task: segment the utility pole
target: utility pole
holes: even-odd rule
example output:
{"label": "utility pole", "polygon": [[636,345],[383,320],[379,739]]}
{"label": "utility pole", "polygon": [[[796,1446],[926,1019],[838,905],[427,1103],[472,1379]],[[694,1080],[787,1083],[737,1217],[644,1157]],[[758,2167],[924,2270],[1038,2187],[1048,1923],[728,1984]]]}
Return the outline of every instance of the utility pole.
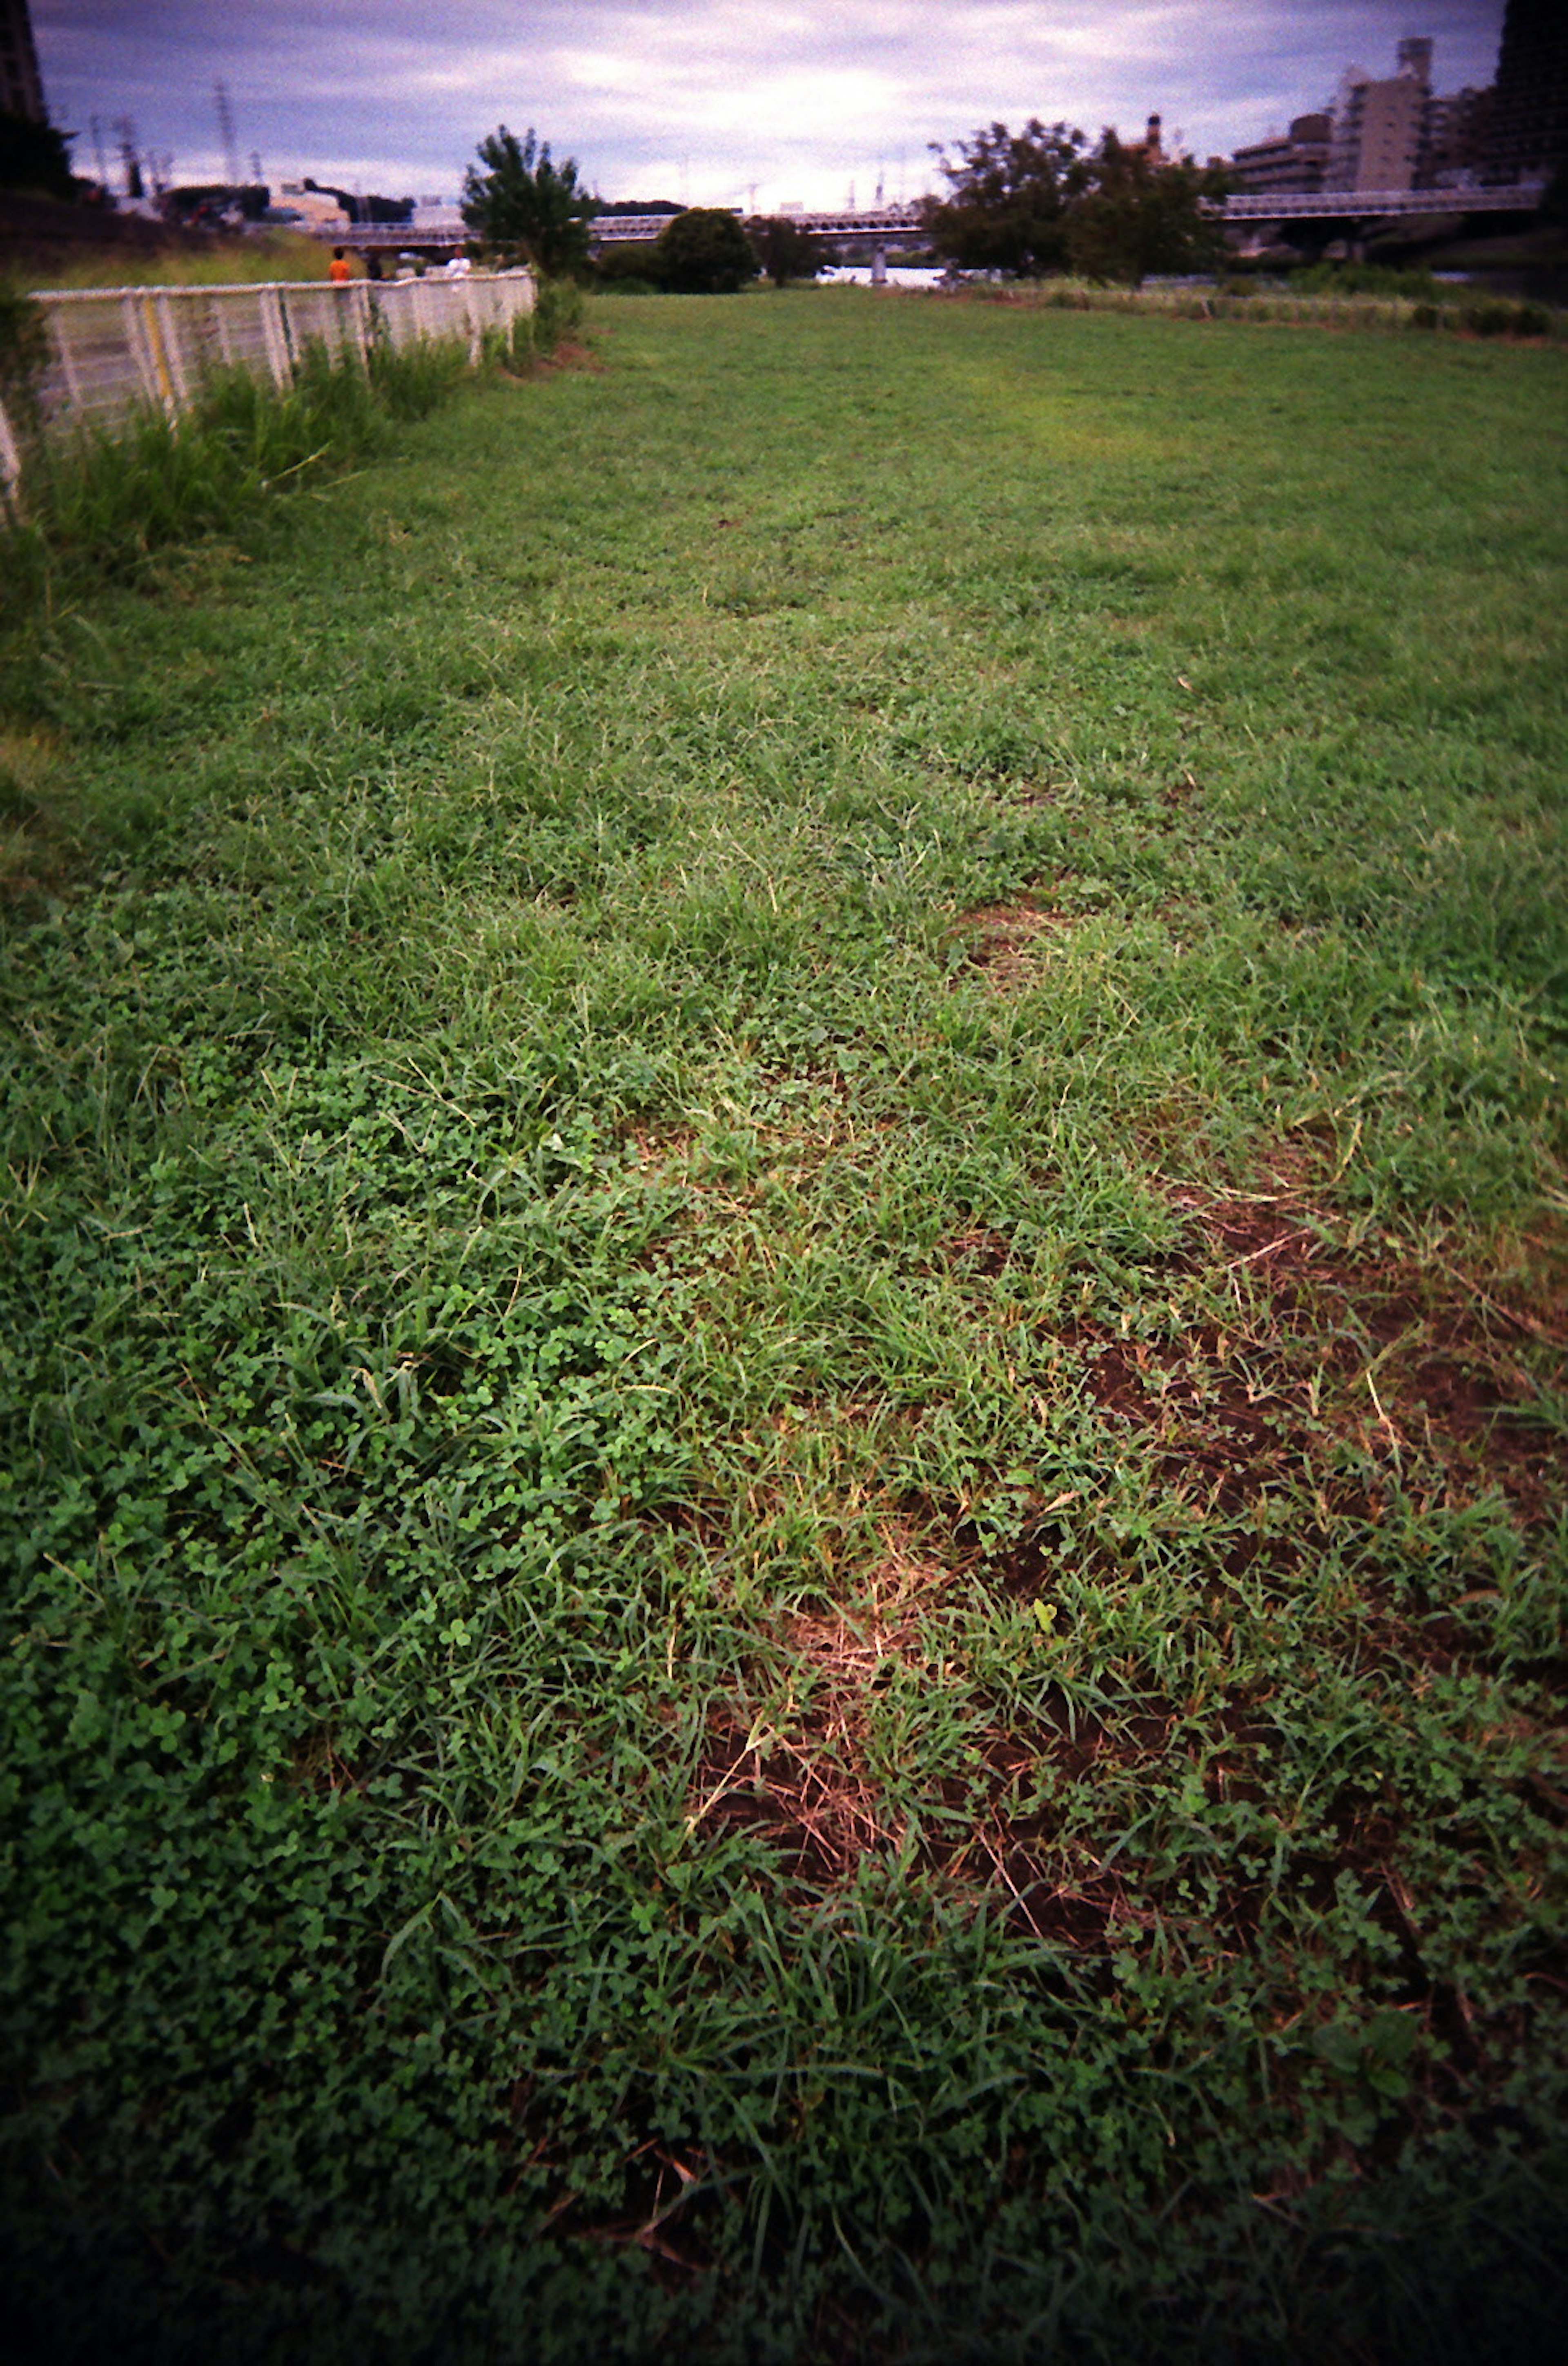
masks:
{"label": "utility pole", "polygon": [[227,178],[230,186],[239,186],[241,168],[234,125],[228,87],[221,77],[214,82],[214,101]]}
{"label": "utility pole", "polygon": [[108,185],[108,171],[101,120],[96,114],[90,118],[90,132],[94,148],[99,185],[107,192]]}
{"label": "utility pole", "polygon": [[133,119],[128,116],[115,118],[112,127],[118,139],[119,152],[125,176],[125,194],[129,199],[139,199],[144,195],[141,172],[139,159],[136,127]]}
{"label": "utility pole", "polygon": [[252,152],[249,162],[253,186],[264,186],[264,178],[261,157],[258,152]]}

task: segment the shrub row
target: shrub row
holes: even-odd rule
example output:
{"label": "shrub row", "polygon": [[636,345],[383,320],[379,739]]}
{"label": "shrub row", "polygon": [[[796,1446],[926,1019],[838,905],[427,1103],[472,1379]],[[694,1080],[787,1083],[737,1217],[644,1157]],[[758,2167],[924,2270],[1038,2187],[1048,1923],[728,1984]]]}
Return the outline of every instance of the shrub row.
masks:
{"label": "shrub row", "polygon": [[1568,333],[1568,316],[1539,304],[1492,299],[1457,304],[1348,293],[1241,292],[1224,288],[1122,288],[1061,280],[1032,292],[1000,285],[968,291],[988,300],[1033,302],[1048,309],[1148,312],[1178,317],[1454,332],[1517,339],[1560,338]]}

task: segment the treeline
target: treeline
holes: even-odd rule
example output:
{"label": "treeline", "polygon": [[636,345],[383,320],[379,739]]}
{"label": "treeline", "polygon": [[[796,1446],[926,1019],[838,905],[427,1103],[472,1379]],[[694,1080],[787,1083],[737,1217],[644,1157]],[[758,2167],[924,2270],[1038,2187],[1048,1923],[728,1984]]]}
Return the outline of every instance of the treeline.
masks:
{"label": "treeline", "polygon": [[1039,277],[1066,271],[1092,282],[1136,287],[1150,274],[1180,274],[1213,267],[1225,253],[1218,208],[1229,186],[1224,172],[1164,152],[1158,117],[1152,117],[1144,141],[1127,144],[1108,128],[1094,147],[1081,130],[1032,118],[1019,133],[998,121],[958,144],[953,157],[936,150],[949,193],[927,203],[927,219],[936,251],[960,268]]}
{"label": "treeline", "polygon": [[[1227,188],[1223,172],[1164,152],[1156,116],[1142,142],[1123,142],[1109,129],[1093,146],[1082,130],[1032,119],[1016,134],[998,121],[938,156],[948,193],[926,202],[926,218],[933,250],[960,268],[1036,277],[1066,270],[1098,282],[1136,286],[1150,273],[1179,273],[1209,267],[1224,256],[1218,206]],[[583,185],[574,158],[557,163],[531,128],[521,141],[503,125],[483,141],[465,178],[464,216],[481,247],[499,259],[524,261],[553,278],[571,275],[694,291],[733,290],[764,272],[777,283],[812,276],[834,257],[830,249],[794,220],[766,217],[744,224],[724,208],[696,208],[673,215],[655,241],[637,246],[626,261],[592,254],[592,223],[606,208]]]}

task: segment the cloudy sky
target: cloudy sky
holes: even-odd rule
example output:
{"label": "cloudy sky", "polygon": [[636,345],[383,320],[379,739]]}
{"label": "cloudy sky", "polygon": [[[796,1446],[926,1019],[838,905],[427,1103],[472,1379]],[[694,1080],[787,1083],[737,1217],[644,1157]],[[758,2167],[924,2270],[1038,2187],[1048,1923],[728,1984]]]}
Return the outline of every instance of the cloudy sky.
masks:
{"label": "cloudy sky", "polygon": [[176,180],[223,176],[213,83],[227,83],[243,169],[255,152],[270,183],[304,175],[385,194],[456,197],[477,141],[499,122],[538,129],[605,198],[660,197],[694,203],[828,204],[871,200],[880,171],[889,199],[931,185],[930,141],[952,141],[988,120],[1041,118],[1133,130],[1156,108],[1198,155],[1226,152],[1325,100],[1348,62],[1389,73],[1401,35],[1431,35],[1439,90],[1491,80],[1505,0],[31,0],[35,30],[52,119],[76,135],[76,169],[95,172],[94,118],[112,160],[115,118],[130,117],[143,150],[172,155]]}

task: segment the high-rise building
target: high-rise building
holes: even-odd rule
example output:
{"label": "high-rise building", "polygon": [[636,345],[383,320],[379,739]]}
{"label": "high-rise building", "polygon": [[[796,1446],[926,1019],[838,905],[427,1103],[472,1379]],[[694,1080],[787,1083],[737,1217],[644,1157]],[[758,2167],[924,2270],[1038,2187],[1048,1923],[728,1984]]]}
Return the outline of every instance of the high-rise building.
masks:
{"label": "high-rise building", "polygon": [[1409,39],[1399,43],[1397,73],[1390,79],[1375,79],[1358,67],[1348,68],[1342,78],[1334,106],[1329,160],[1323,186],[1331,190],[1405,190],[1414,185],[1423,149],[1430,96],[1431,40]]}
{"label": "high-rise building", "polygon": [[1396,68],[1398,74],[1416,80],[1425,87],[1430,88],[1434,43],[1430,38],[1405,37],[1397,43]]}
{"label": "high-rise building", "polygon": [[1507,0],[1488,141],[1485,178],[1501,184],[1549,179],[1568,158],[1568,13],[1561,0]]}
{"label": "high-rise building", "polygon": [[48,120],[31,26],[28,0],[0,0],[0,112],[42,124]]}

